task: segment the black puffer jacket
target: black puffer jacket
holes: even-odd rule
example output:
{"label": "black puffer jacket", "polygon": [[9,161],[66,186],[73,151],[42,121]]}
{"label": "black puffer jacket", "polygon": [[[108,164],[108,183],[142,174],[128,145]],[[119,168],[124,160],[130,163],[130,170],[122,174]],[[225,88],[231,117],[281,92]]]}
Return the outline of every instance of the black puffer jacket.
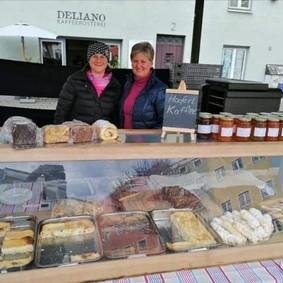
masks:
{"label": "black puffer jacket", "polygon": [[118,126],[118,114],[119,116],[118,106],[121,95],[121,84],[113,77],[99,98],[96,91],[87,77],[86,73],[87,69],[87,66],[81,70],[71,75],[64,84],[59,96],[59,98],[55,114],[54,123],[59,124],[65,121],[69,121],[75,119],[91,124],[97,120],[100,119],[108,120]]}

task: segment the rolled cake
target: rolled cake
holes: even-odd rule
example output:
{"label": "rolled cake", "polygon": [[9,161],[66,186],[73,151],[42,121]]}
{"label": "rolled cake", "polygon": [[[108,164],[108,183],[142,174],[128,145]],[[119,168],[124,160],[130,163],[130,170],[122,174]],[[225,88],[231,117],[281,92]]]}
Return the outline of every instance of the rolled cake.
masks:
{"label": "rolled cake", "polygon": [[92,124],[94,130],[98,139],[106,141],[109,140],[113,140],[118,138],[118,132],[117,127],[113,124],[106,120],[97,120],[96,122]]}

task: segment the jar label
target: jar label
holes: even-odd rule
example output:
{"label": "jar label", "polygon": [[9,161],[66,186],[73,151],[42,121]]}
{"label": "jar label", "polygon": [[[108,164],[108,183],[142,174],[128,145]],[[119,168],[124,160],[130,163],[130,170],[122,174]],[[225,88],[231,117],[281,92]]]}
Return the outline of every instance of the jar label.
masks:
{"label": "jar label", "polygon": [[232,137],[233,133],[233,127],[228,127],[230,128],[226,127],[222,127],[221,130],[220,136],[227,137]]}
{"label": "jar label", "polygon": [[218,133],[219,131],[219,125],[217,124],[212,124],[211,127],[211,132],[214,133]]}
{"label": "jar label", "polygon": [[211,126],[209,125],[203,125],[199,124],[197,128],[197,133],[204,134],[210,134],[211,132]]}
{"label": "jar label", "polygon": [[279,133],[279,128],[268,128],[268,131],[267,136],[270,137],[278,137]]}
{"label": "jar label", "polygon": [[266,128],[261,128],[255,127],[254,130],[254,134],[252,134],[256,137],[265,137],[266,133]]}
{"label": "jar label", "polygon": [[241,137],[250,137],[251,133],[251,128],[240,128],[238,127],[236,132],[236,136]]}

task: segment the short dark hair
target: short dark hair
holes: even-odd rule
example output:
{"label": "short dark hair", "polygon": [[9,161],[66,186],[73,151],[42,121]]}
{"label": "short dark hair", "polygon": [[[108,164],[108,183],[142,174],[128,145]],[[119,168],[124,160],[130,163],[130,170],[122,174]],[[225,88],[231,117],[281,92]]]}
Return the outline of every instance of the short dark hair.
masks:
{"label": "short dark hair", "polygon": [[144,53],[148,59],[152,62],[153,62],[154,56],[154,50],[152,46],[149,42],[141,42],[137,43],[132,47],[130,56],[131,60],[132,60],[135,55],[139,53]]}

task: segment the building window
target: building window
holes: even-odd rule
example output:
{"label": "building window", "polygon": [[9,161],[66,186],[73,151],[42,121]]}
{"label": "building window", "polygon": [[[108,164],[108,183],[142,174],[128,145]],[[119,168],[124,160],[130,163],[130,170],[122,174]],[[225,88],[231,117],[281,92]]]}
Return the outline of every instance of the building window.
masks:
{"label": "building window", "polygon": [[146,240],[140,240],[138,243],[139,251],[147,250],[146,249]]}
{"label": "building window", "polygon": [[240,207],[241,209],[248,208],[250,206],[251,202],[250,196],[248,191],[244,192],[240,194],[239,195],[239,199]]}
{"label": "building window", "polygon": [[252,161],[254,165],[255,164],[261,161],[261,160],[265,160],[265,157],[263,156],[256,156],[252,157]]}
{"label": "building window", "polygon": [[229,6],[229,10],[242,10],[240,11],[245,10],[243,11],[247,10],[251,10],[251,0],[229,0],[228,4]]}
{"label": "building window", "polygon": [[193,160],[194,167],[200,167],[202,164],[201,159],[197,158]]}
{"label": "building window", "polygon": [[220,167],[216,169],[215,170],[216,178],[219,182],[220,181],[224,178],[225,174],[225,170],[224,166],[222,166]]}
{"label": "building window", "polygon": [[63,40],[42,40],[40,41],[41,53],[41,61],[43,64],[56,65],[66,65],[65,49],[64,42]]}
{"label": "building window", "polygon": [[225,46],[223,47],[222,56],[222,66],[223,64],[222,72],[222,76],[223,78],[236,79],[244,79],[245,64],[247,55],[248,49],[247,47]]}
{"label": "building window", "polygon": [[231,201],[229,200],[221,204],[222,206],[223,211],[225,212],[229,211],[232,212],[232,208]]}
{"label": "building window", "polygon": [[261,192],[263,199],[270,198],[268,197],[274,196],[275,193],[274,190],[272,182],[272,180],[270,180],[266,182],[263,188],[261,188]]}
{"label": "building window", "polygon": [[242,160],[243,159],[239,158],[232,161],[232,167],[234,171],[236,171],[242,169],[243,169],[243,165]]}

